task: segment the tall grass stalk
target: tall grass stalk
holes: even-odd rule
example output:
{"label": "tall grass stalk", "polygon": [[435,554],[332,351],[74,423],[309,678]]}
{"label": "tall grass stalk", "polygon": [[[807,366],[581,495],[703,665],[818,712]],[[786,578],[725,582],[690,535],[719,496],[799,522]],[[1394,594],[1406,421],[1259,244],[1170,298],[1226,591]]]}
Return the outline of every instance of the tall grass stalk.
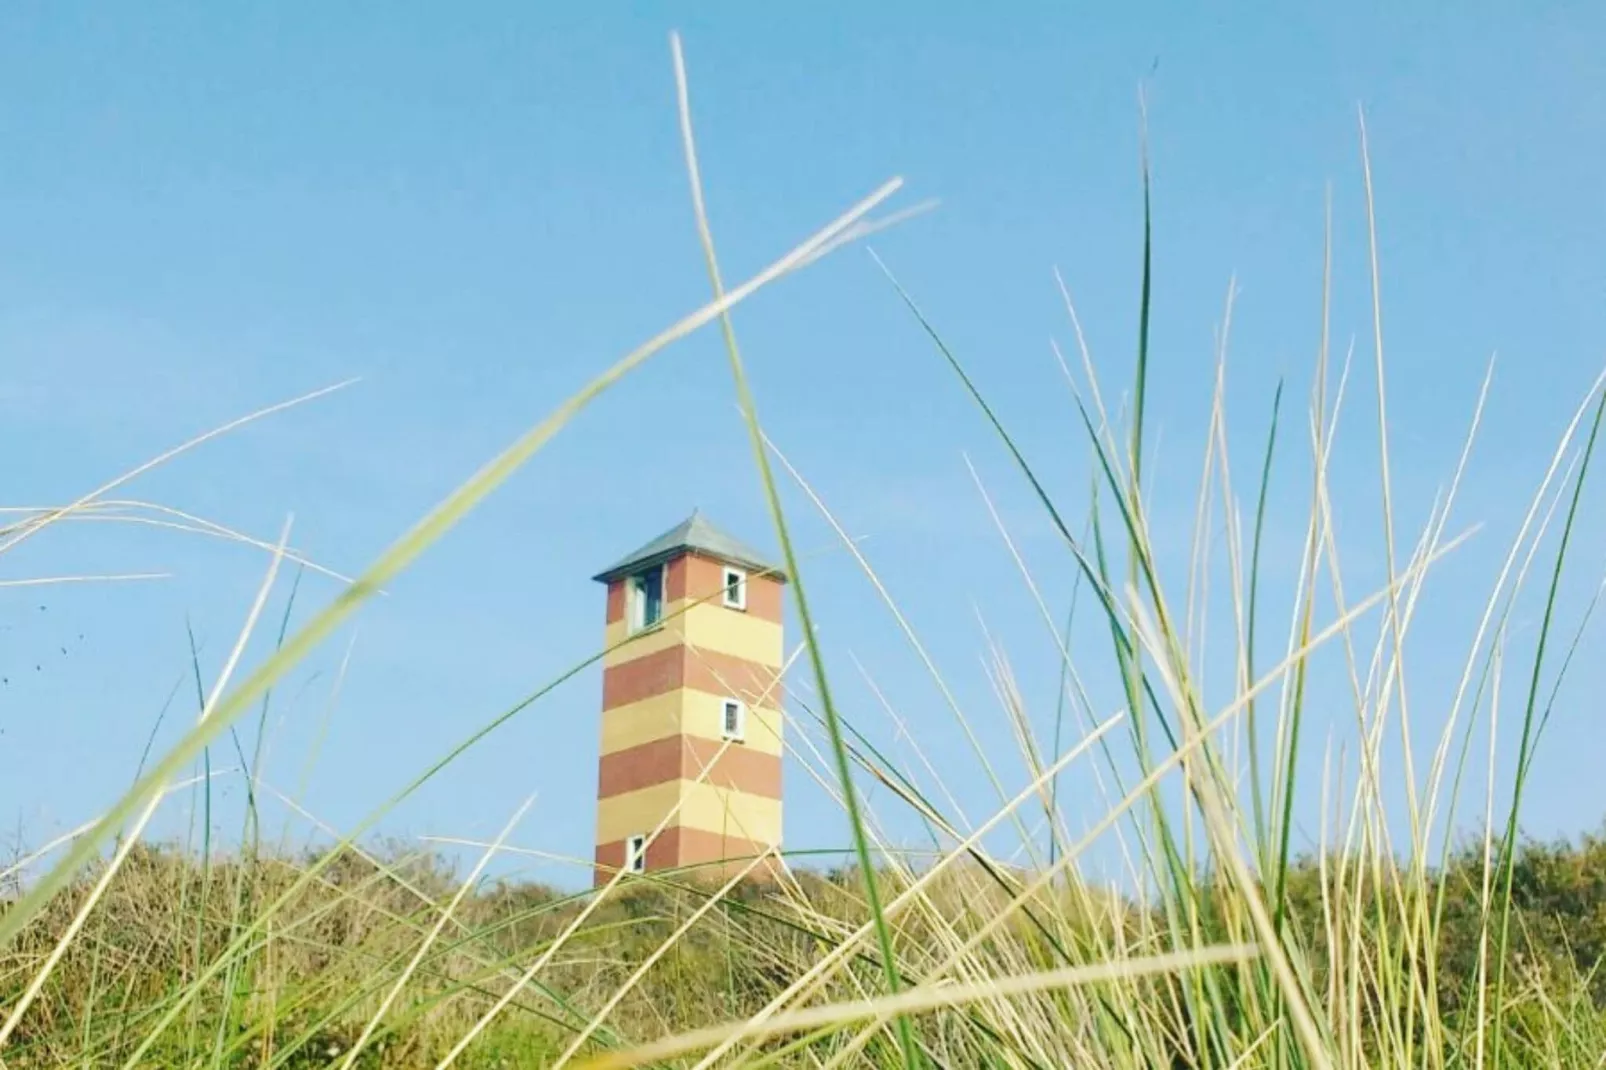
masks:
{"label": "tall grass stalk", "polygon": [[[759,427],[758,419],[734,331],[729,307],[719,313],[721,332],[766,500],[779,541],[804,635],[813,675],[822,702],[850,833],[865,880],[864,886],[884,964],[888,989],[896,994],[899,982],[890,930],[886,924],[848,757],[822,656],[815,638],[804,580],[800,572]],[[689,95],[679,34],[672,37],[681,130],[697,225],[715,300],[723,300],[724,292],[702,190],[690,115]],[[907,1070],[922,1066],[907,1019],[897,1018],[899,1040]]]}
{"label": "tall grass stalk", "polygon": [[1544,657],[1553,624],[1556,601],[1561,585],[1566,557],[1575,525],[1589,464],[1606,411],[1606,391],[1597,404],[1587,440],[1582,451],[1566,518],[1562,526],[1547,594],[1524,706],[1513,791],[1500,850],[1501,881],[1500,928],[1496,946],[1497,964],[1493,1001],[1494,1017],[1491,1058],[1494,1065],[1499,1066],[1503,1047],[1507,972],[1510,953],[1511,922],[1519,808],[1531,769],[1534,730],[1539,716],[1538,700]]}

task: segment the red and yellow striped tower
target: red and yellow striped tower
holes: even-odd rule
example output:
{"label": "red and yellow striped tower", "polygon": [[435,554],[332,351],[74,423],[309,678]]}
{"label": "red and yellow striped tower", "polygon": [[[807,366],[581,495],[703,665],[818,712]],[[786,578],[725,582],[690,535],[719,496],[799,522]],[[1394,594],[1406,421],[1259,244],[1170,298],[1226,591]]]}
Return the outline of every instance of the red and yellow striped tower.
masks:
{"label": "red and yellow striped tower", "polygon": [[721,876],[745,865],[765,847],[780,847],[782,827],[782,732],[781,699],[783,574],[696,513],[594,578],[608,587],[595,858],[597,884],[605,883],[620,867],[633,872],[698,865],[699,871]]}

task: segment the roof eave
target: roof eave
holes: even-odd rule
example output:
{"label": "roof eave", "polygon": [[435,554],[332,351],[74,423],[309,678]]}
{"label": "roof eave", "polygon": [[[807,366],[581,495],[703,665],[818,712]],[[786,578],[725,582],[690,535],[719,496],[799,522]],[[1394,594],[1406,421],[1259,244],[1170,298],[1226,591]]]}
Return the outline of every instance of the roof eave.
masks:
{"label": "roof eave", "polygon": [[760,561],[716,554],[694,547],[681,546],[636,560],[624,562],[593,576],[593,581],[606,584],[643,571],[682,556],[694,555],[722,563],[728,563],[776,580],[784,585],[789,580],[782,569]]}

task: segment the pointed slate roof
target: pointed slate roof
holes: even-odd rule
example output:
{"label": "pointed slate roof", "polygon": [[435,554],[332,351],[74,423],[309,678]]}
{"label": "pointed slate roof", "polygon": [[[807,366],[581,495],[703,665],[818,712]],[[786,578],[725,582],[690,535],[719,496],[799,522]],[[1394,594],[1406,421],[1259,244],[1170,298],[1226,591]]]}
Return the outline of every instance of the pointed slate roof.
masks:
{"label": "pointed slate roof", "polygon": [[785,583],[786,578],[783,572],[756,551],[718,529],[697,509],[690,517],[593,577],[596,581],[605,583],[688,552],[698,553],[769,575]]}

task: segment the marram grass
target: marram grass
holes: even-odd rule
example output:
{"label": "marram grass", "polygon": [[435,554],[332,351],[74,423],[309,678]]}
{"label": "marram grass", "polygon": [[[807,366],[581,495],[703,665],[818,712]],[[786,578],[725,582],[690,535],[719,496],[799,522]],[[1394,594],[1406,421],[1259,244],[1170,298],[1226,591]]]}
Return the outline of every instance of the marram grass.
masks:
{"label": "marram grass", "polygon": [[[271,563],[227,670],[207,687],[196,670],[197,722],[104,816],[0,870],[0,1065],[7,1067],[494,1067],[559,1066],[1431,1068],[1592,1066],[1606,1053],[1606,841],[1542,844],[1521,840],[1518,814],[1544,726],[1584,624],[1560,613],[1606,398],[1597,380],[1555,440],[1498,571],[1453,694],[1422,696],[1407,686],[1407,642],[1435,565],[1466,541],[1450,522],[1474,437],[1418,540],[1397,539],[1375,226],[1370,228],[1383,582],[1364,591],[1345,583],[1328,472],[1344,400],[1360,388],[1329,361],[1327,271],[1305,436],[1275,382],[1246,483],[1234,486],[1223,373],[1211,398],[1187,585],[1177,592],[1155,537],[1145,423],[1155,314],[1147,169],[1131,384],[1115,409],[1065,295],[1081,353],[1065,421],[1091,462],[1089,495],[1061,501],[932,317],[894,279],[890,291],[931,349],[933,385],[966,396],[1056,536],[1077,602],[1054,608],[998,523],[1061,659],[1059,692],[1047,703],[1016,688],[1004,650],[991,651],[1002,720],[1020,747],[1027,779],[1009,784],[895,598],[761,424],[730,312],[743,298],[876,230],[867,215],[898,188],[891,182],[745,284],[724,286],[698,169],[679,41],[674,54],[694,220],[710,277],[711,302],[625,356],[452,494],[299,629],[284,621],[272,654],[254,666],[243,655],[283,563],[327,572],[291,549],[149,503],[109,498],[134,475],[214,436],[205,435],[60,508],[18,511],[0,533],[0,552],[67,522],[152,523],[258,545]],[[420,847],[364,847],[363,840],[395,805],[599,654],[492,719],[354,827],[301,854],[262,836],[262,808],[292,802],[233,733],[252,707],[263,725],[273,686],[607,388],[675,341],[718,320],[757,474],[803,619],[805,678],[793,687],[789,760],[841,806],[847,866],[792,853],[779,882],[762,884],[686,871],[615,877],[596,893],[479,881],[480,865],[510,845],[519,813],[463,876]],[[782,494],[786,480],[831,524],[885,611],[915,648],[976,751],[977,776],[998,794],[991,814],[966,816],[928,760],[900,768],[832,690],[843,668],[812,642],[818,613]],[[230,776],[245,778],[250,806],[238,843],[152,844],[138,835],[156,806]],[[1312,665],[1334,664],[1357,736],[1352,752],[1309,751]],[[1072,768],[1105,790],[1108,809],[1079,834],[1060,807],[1059,778]],[[1268,523],[1304,533],[1293,575],[1272,573],[1262,544]],[[1298,470],[1306,515],[1269,517],[1271,481]],[[1544,610],[1525,646],[1507,628],[1518,593],[1531,585]],[[1118,888],[1088,875],[1089,850],[1112,842],[1127,871]],[[1462,792],[1481,783],[1486,802],[1473,836],[1456,824]],[[1022,833],[1026,861],[1000,858],[984,845],[1001,828]],[[1294,852],[1296,813],[1321,815],[1317,849]],[[1494,747],[1516,738],[1516,782],[1499,782]],[[1114,679],[1117,708],[1098,710],[1085,680]],[[1408,822],[1403,843],[1385,796],[1403,784]],[[893,842],[892,825],[922,830],[922,854]],[[1205,642],[1202,621],[1224,614],[1233,626]],[[211,765],[226,730],[238,765]],[[1055,709],[1051,738],[1039,738],[1034,711]],[[1424,729],[1438,734],[1431,755],[1411,750]]]}

